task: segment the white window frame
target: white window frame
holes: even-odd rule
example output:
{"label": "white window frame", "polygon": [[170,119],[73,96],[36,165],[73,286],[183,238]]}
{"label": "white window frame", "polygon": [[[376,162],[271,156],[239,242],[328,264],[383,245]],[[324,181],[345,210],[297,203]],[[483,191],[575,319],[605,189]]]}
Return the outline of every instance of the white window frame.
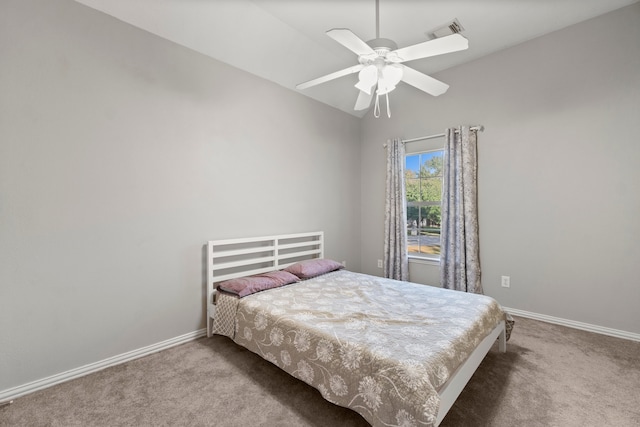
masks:
{"label": "white window frame", "polygon": [[[438,151],[444,151],[445,140],[443,135],[442,137],[435,138],[428,140],[412,142],[409,144],[405,145],[405,163],[406,161],[406,157]],[[407,247],[407,254],[410,262],[415,263],[431,265],[439,265],[440,259],[440,255],[417,255],[413,253],[409,253]],[[406,196],[405,194],[405,203],[407,203]]]}

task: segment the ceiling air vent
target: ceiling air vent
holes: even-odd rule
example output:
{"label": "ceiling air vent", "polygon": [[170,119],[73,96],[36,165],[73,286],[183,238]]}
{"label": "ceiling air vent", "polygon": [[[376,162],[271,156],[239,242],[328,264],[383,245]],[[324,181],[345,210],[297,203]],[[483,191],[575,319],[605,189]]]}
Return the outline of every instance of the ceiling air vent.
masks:
{"label": "ceiling air vent", "polygon": [[434,39],[454,34],[461,33],[464,29],[456,17],[454,20],[447,24],[434,29],[427,32],[426,35],[429,39]]}

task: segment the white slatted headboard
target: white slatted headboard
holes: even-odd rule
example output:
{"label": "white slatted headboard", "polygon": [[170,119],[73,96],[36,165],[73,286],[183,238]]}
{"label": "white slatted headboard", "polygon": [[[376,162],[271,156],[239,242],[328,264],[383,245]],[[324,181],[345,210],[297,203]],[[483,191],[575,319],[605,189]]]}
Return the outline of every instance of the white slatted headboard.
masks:
{"label": "white slatted headboard", "polygon": [[316,258],[324,258],[324,232],[311,232],[304,233],[262,237],[207,241],[207,336],[211,336],[212,319],[215,314],[214,298],[216,293],[215,284],[222,281],[234,278],[252,275],[285,268],[301,260]]}

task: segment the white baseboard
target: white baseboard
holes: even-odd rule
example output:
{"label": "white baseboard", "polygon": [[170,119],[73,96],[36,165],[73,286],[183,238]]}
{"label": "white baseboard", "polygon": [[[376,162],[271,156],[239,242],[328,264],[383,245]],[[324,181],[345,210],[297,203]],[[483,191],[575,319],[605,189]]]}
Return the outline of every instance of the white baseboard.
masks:
{"label": "white baseboard", "polygon": [[640,341],[640,334],[590,324],[541,314],[505,307],[503,307],[504,310],[513,315],[519,316],[532,319],[560,325],[610,336],[636,341]]}
{"label": "white baseboard", "polygon": [[142,348],[118,355],[55,375],[6,390],[0,392],[0,402],[5,402],[10,401],[18,397],[64,382],[99,371],[103,369],[136,359],[145,356],[206,336],[206,329],[201,329],[154,344]]}

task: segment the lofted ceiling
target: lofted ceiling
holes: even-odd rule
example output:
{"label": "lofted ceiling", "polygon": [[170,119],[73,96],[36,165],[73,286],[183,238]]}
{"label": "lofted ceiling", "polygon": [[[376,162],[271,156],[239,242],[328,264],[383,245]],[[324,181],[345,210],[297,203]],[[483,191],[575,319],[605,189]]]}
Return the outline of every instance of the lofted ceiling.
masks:
{"label": "lofted ceiling", "polygon": [[[324,33],[331,28],[348,28],[365,41],[376,38],[376,0],[75,0],[80,3],[98,10],[130,24],[295,91],[296,84],[357,64],[357,56]],[[464,29],[462,33],[469,41],[469,50],[413,61],[407,64],[419,71],[430,75],[608,12],[635,3],[639,0],[379,0],[380,22],[380,37],[391,39],[401,48],[428,40],[428,33],[457,19]],[[354,74],[298,92],[361,118],[367,112],[352,110],[359,91],[352,86],[358,81]]]}

